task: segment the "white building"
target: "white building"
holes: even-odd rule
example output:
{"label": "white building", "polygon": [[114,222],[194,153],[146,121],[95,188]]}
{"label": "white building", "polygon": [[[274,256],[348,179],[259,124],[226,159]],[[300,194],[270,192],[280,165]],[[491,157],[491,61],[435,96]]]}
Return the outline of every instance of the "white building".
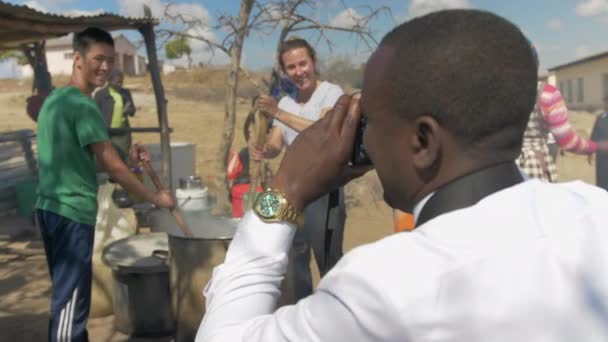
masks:
{"label": "white building", "polygon": [[587,110],[594,110],[603,107],[603,98],[608,96],[608,51],[580,59],[561,65],[549,69],[549,72],[556,74],[557,84],[569,108]]}
{"label": "white building", "polygon": [[[46,41],[46,55],[48,68],[51,75],[70,75],[72,71],[73,58],[72,35],[68,35],[61,38]],[[146,59],[138,54],[137,48],[124,35],[120,34],[114,37],[115,47],[115,67],[121,70],[127,75],[140,75],[146,73]],[[21,73],[23,77],[31,77],[33,73],[29,64],[22,67]]]}

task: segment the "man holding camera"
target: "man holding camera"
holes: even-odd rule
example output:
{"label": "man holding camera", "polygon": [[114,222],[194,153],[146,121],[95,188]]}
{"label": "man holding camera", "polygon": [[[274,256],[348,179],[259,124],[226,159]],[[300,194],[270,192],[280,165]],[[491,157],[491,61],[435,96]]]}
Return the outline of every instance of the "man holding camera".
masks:
{"label": "man holding camera", "polygon": [[[362,95],[342,96],[332,111],[298,136],[288,150],[272,182],[272,189],[260,195],[253,210],[243,218],[222,266],[217,267],[204,291],[207,298],[207,312],[198,331],[197,341],[577,341],[607,341],[608,265],[607,192],[584,183],[553,184],[524,179],[514,161],[520,153],[524,131],[535,101],[537,69],[529,43],[520,30],[507,20],[486,12],[473,10],[453,10],[433,13],[402,24],[386,35],[367,63]],[[392,207],[415,214],[417,227],[414,231],[395,234],[350,252],[322,279],[315,293],[293,305],[274,311],[290,243],[301,222],[302,210],[318,197],[367,171],[370,167],[349,165],[360,114],[365,113],[367,124],[363,142],[384,189],[386,202]]]}

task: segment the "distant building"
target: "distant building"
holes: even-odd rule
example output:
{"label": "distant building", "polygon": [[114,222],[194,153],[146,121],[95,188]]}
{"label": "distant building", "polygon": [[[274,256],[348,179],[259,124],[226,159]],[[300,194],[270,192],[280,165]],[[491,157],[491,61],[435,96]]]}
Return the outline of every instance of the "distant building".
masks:
{"label": "distant building", "polygon": [[551,68],[549,72],[555,74],[556,81],[556,85],[560,90],[569,108],[585,110],[595,110],[602,107],[602,101],[603,97],[608,96],[608,51],[602,53],[587,57]]}
{"label": "distant building", "polygon": [[162,72],[164,75],[172,73],[176,71],[176,67],[173,65],[164,63],[161,61],[158,62],[160,63]]}
{"label": "distant building", "polygon": [[[72,71],[73,58],[72,35],[60,38],[46,41],[46,50],[47,64],[51,75],[70,75]],[[124,35],[120,34],[114,37],[115,45],[115,67],[121,70],[127,75],[132,76],[146,74],[146,59],[138,54],[137,48]],[[22,66],[22,76],[27,77],[31,77],[33,73],[29,65]]]}

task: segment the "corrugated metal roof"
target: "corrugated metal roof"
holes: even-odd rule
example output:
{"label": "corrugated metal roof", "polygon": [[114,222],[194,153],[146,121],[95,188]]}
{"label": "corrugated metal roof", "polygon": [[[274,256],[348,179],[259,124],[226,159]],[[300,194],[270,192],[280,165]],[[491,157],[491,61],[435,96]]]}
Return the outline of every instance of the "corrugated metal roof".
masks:
{"label": "corrugated metal roof", "polygon": [[[59,38],[47,40],[46,45],[47,50],[51,48],[55,48],[72,47],[73,40],[73,36],[71,33],[66,35]],[[127,40],[132,46],[134,44],[126,37],[121,33],[122,34],[112,34],[112,38],[113,37],[115,41],[122,38]]]}
{"label": "corrugated metal roof", "polygon": [[73,38],[72,34],[68,34],[59,38],[47,40],[46,44],[46,48],[48,49],[54,47],[72,46],[73,41],[72,43]]}
{"label": "corrugated metal roof", "polygon": [[608,57],[608,51],[586,57],[570,62],[560,65],[556,66],[547,70],[551,72],[557,71],[563,69],[581,64],[592,61]]}
{"label": "corrugated metal roof", "polygon": [[123,17],[115,14],[107,13],[79,16],[69,16],[45,13],[38,11],[26,6],[10,4],[0,1],[0,49],[6,49],[15,48],[22,44],[37,41],[60,37],[73,32],[77,32],[92,26],[102,28],[109,31],[124,29],[137,29],[147,24],[157,25],[159,20],[152,18],[141,18]]}

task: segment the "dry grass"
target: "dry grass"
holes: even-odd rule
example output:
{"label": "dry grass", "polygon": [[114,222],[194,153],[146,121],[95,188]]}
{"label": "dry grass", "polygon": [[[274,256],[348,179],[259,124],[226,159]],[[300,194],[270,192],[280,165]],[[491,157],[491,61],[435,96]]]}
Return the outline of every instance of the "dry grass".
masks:
{"label": "dry grass", "polygon": [[[226,85],[228,81],[229,72],[226,68],[208,67],[203,67],[190,70],[179,70],[174,73],[165,76],[163,80],[169,94],[181,99],[209,102],[224,102],[226,98]],[[250,99],[257,95],[258,91],[252,83],[245,77],[241,73],[239,81],[239,87],[236,95],[241,99]],[[251,75],[258,84],[263,84],[261,75],[253,73]]]}

